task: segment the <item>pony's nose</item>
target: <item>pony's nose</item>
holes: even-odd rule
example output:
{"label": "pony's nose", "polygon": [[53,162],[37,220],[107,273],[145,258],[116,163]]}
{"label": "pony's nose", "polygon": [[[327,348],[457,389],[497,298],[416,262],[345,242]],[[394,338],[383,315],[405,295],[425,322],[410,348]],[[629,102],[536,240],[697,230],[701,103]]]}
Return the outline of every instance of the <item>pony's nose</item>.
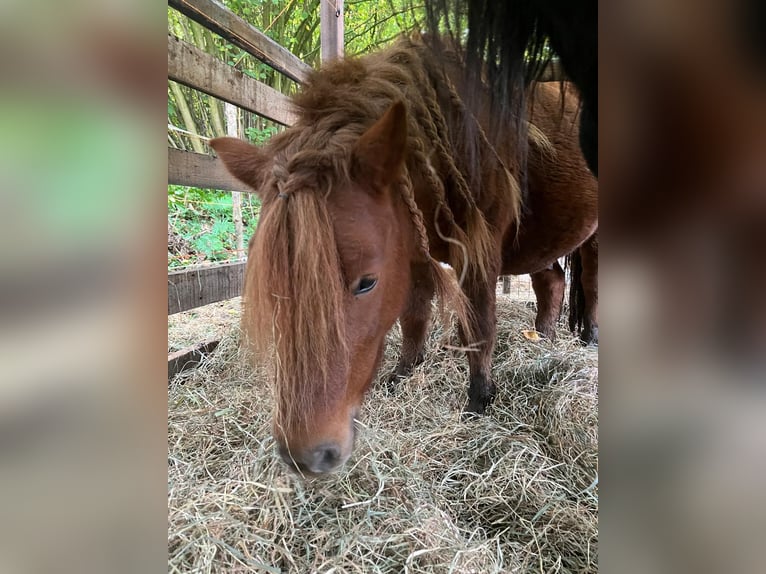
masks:
{"label": "pony's nose", "polygon": [[287,464],[296,467],[302,471],[306,471],[313,474],[323,474],[331,472],[343,463],[341,448],[337,445],[333,443],[328,443],[319,446],[311,450],[301,453],[289,452],[285,449],[280,449],[280,453]]}
{"label": "pony's nose", "polygon": [[341,450],[339,446],[334,444],[327,444],[316,448],[310,454],[310,460],[306,461],[308,470],[315,473],[327,473],[337,468],[341,463]]}

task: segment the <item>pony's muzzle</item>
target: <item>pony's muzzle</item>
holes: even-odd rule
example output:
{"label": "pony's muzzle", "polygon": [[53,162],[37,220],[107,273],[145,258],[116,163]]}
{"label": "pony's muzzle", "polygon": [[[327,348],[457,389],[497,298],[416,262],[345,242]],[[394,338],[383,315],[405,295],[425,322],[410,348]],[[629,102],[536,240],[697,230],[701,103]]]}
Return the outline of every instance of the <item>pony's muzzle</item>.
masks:
{"label": "pony's muzzle", "polygon": [[341,422],[346,417],[340,417],[340,428],[336,427],[324,428],[317,428],[307,434],[301,433],[289,438],[282,433],[274,433],[280,457],[290,468],[305,476],[313,476],[327,474],[337,470],[350,458],[354,447],[357,431],[354,421],[357,415],[358,409],[354,408],[349,415],[348,423]]}
{"label": "pony's muzzle", "polygon": [[343,452],[340,446],[334,443],[326,443],[307,451],[303,452],[292,452],[288,449],[280,446],[279,451],[282,458],[288,465],[303,473],[307,473],[313,475],[329,473],[341,466],[349,456],[344,456]]}

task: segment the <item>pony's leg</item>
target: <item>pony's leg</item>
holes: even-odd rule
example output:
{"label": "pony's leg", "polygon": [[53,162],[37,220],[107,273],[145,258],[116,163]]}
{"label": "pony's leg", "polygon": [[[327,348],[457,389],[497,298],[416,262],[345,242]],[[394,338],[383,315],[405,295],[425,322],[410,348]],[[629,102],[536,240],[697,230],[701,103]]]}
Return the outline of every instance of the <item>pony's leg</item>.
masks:
{"label": "pony's leg", "polygon": [[537,314],[535,324],[535,329],[551,340],[555,339],[555,328],[561,312],[565,288],[565,277],[564,270],[557,261],[548,268],[530,275],[537,302]]}
{"label": "pony's leg", "polygon": [[593,343],[598,345],[598,320],[597,316],[598,300],[598,241],[595,234],[580,247],[580,252],[582,263],[582,274],[581,281],[584,294],[585,304],[583,326],[583,330],[580,337],[585,344]]}
{"label": "pony's leg", "polygon": [[415,366],[423,362],[424,358],[424,347],[432,312],[431,302],[434,295],[434,286],[430,268],[428,264],[414,266],[412,270],[412,286],[404,312],[399,318],[402,334],[402,342],[399,360],[394,370],[387,379],[387,387],[392,390],[399,381],[409,376]]}
{"label": "pony's leg", "polygon": [[469,366],[469,386],[468,393],[469,401],[465,412],[482,414],[495,398],[496,387],[491,377],[492,355],[495,346],[496,330],[496,316],[495,312],[496,302],[495,286],[497,281],[497,275],[493,274],[490,281],[476,281],[468,278],[463,286],[463,290],[470,304],[473,314],[471,318],[471,326],[474,336],[469,338],[461,325],[459,332],[461,343],[468,348],[467,355]]}

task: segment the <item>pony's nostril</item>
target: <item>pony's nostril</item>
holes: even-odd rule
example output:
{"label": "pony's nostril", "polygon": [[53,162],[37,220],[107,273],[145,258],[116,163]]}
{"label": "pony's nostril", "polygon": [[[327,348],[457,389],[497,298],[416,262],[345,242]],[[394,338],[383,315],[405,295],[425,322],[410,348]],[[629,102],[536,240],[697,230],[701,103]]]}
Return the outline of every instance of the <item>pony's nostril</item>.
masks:
{"label": "pony's nostril", "polygon": [[317,473],[326,473],[332,471],[341,464],[341,449],[336,444],[326,444],[314,449],[311,455],[311,463],[307,465],[310,472]]}
{"label": "pony's nostril", "polygon": [[302,473],[319,474],[323,474],[331,472],[341,465],[344,461],[340,447],[332,443],[327,443],[313,449],[313,450],[302,452],[292,452],[287,447],[280,445],[278,449],[279,454],[286,464],[296,470]]}

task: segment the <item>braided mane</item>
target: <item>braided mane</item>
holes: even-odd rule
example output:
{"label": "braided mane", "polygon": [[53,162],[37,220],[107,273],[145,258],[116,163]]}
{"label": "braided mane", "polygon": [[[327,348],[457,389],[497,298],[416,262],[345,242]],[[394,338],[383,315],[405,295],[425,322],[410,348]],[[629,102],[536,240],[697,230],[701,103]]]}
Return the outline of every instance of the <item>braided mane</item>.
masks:
{"label": "braided mane", "polygon": [[[516,180],[490,144],[482,128],[469,113],[441,64],[435,61],[430,50],[422,41],[402,38],[388,49],[359,58],[332,62],[310,77],[301,93],[293,99],[301,116],[297,126],[309,129],[314,149],[320,149],[343,132],[353,136],[342,144],[350,145],[397,100],[405,102],[408,112],[407,186],[403,189],[405,200],[414,204],[413,174],[426,178],[431,196],[437,203],[440,217],[448,225],[438,230],[450,247],[449,261],[460,277],[465,271],[483,277],[487,275],[487,264],[492,252],[493,238],[477,202],[483,192],[482,179],[474,165],[491,161],[505,174],[508,195],[512,200],[513,217],[518,218],[520,207],[520,192]],[[425,235],[424,223],[417,207],[412,205],[413,218],[421,235]],[[484,157],[476,157],[476,149],[481,149]],[[441,166],[438,174],[433,164]]]}
{"label": "braided mane", "polygon": [[[341,389],[332,388],[332,372],[348,365],[343,329],[345,283],[325,198],[334,187],[350,182],[350,157],[356,141],[395,101],[404,101],[408,114],[407,165],[398,189],[407,206],[418,237],[422,258],[430,263],[439,302],[447,302],[469,333],[468,308],[454,280],[430,254],[429,230],[449,246],[449,262],[461,278],[467,274],[488,277],[497,257],[491,229],[477,203],[482,193],[481,182],[463,165],[464,127],[475,121],[467,115],[458,95],[423,43],[403,38],[390,48],[364,57],[333,62],[312,73],[303,88],[293,100],[300,117],[294,126],[274,138],[265,150],[272,161],[260,184],[263,205],[260,223],[252,241],[245,287],[245,328],[257,352],[268,354],[268,364],[275,365],[276,424],[288,427],[303,418],[313,395],[307,388],[323,381],[325,401],[331,401]],[[482,162],[492,162],[505,176],[508,196],[512,198],[514,216],[518,218],[520,195],[515,179],[485,139],[474,145],[483,149]],[[426,221],[418,203],[413,179],[424,180],[437,207],[433,222]],[[472,133],[484,134],[473,125]],[[443,111],[446,98],[450,109]]]}

